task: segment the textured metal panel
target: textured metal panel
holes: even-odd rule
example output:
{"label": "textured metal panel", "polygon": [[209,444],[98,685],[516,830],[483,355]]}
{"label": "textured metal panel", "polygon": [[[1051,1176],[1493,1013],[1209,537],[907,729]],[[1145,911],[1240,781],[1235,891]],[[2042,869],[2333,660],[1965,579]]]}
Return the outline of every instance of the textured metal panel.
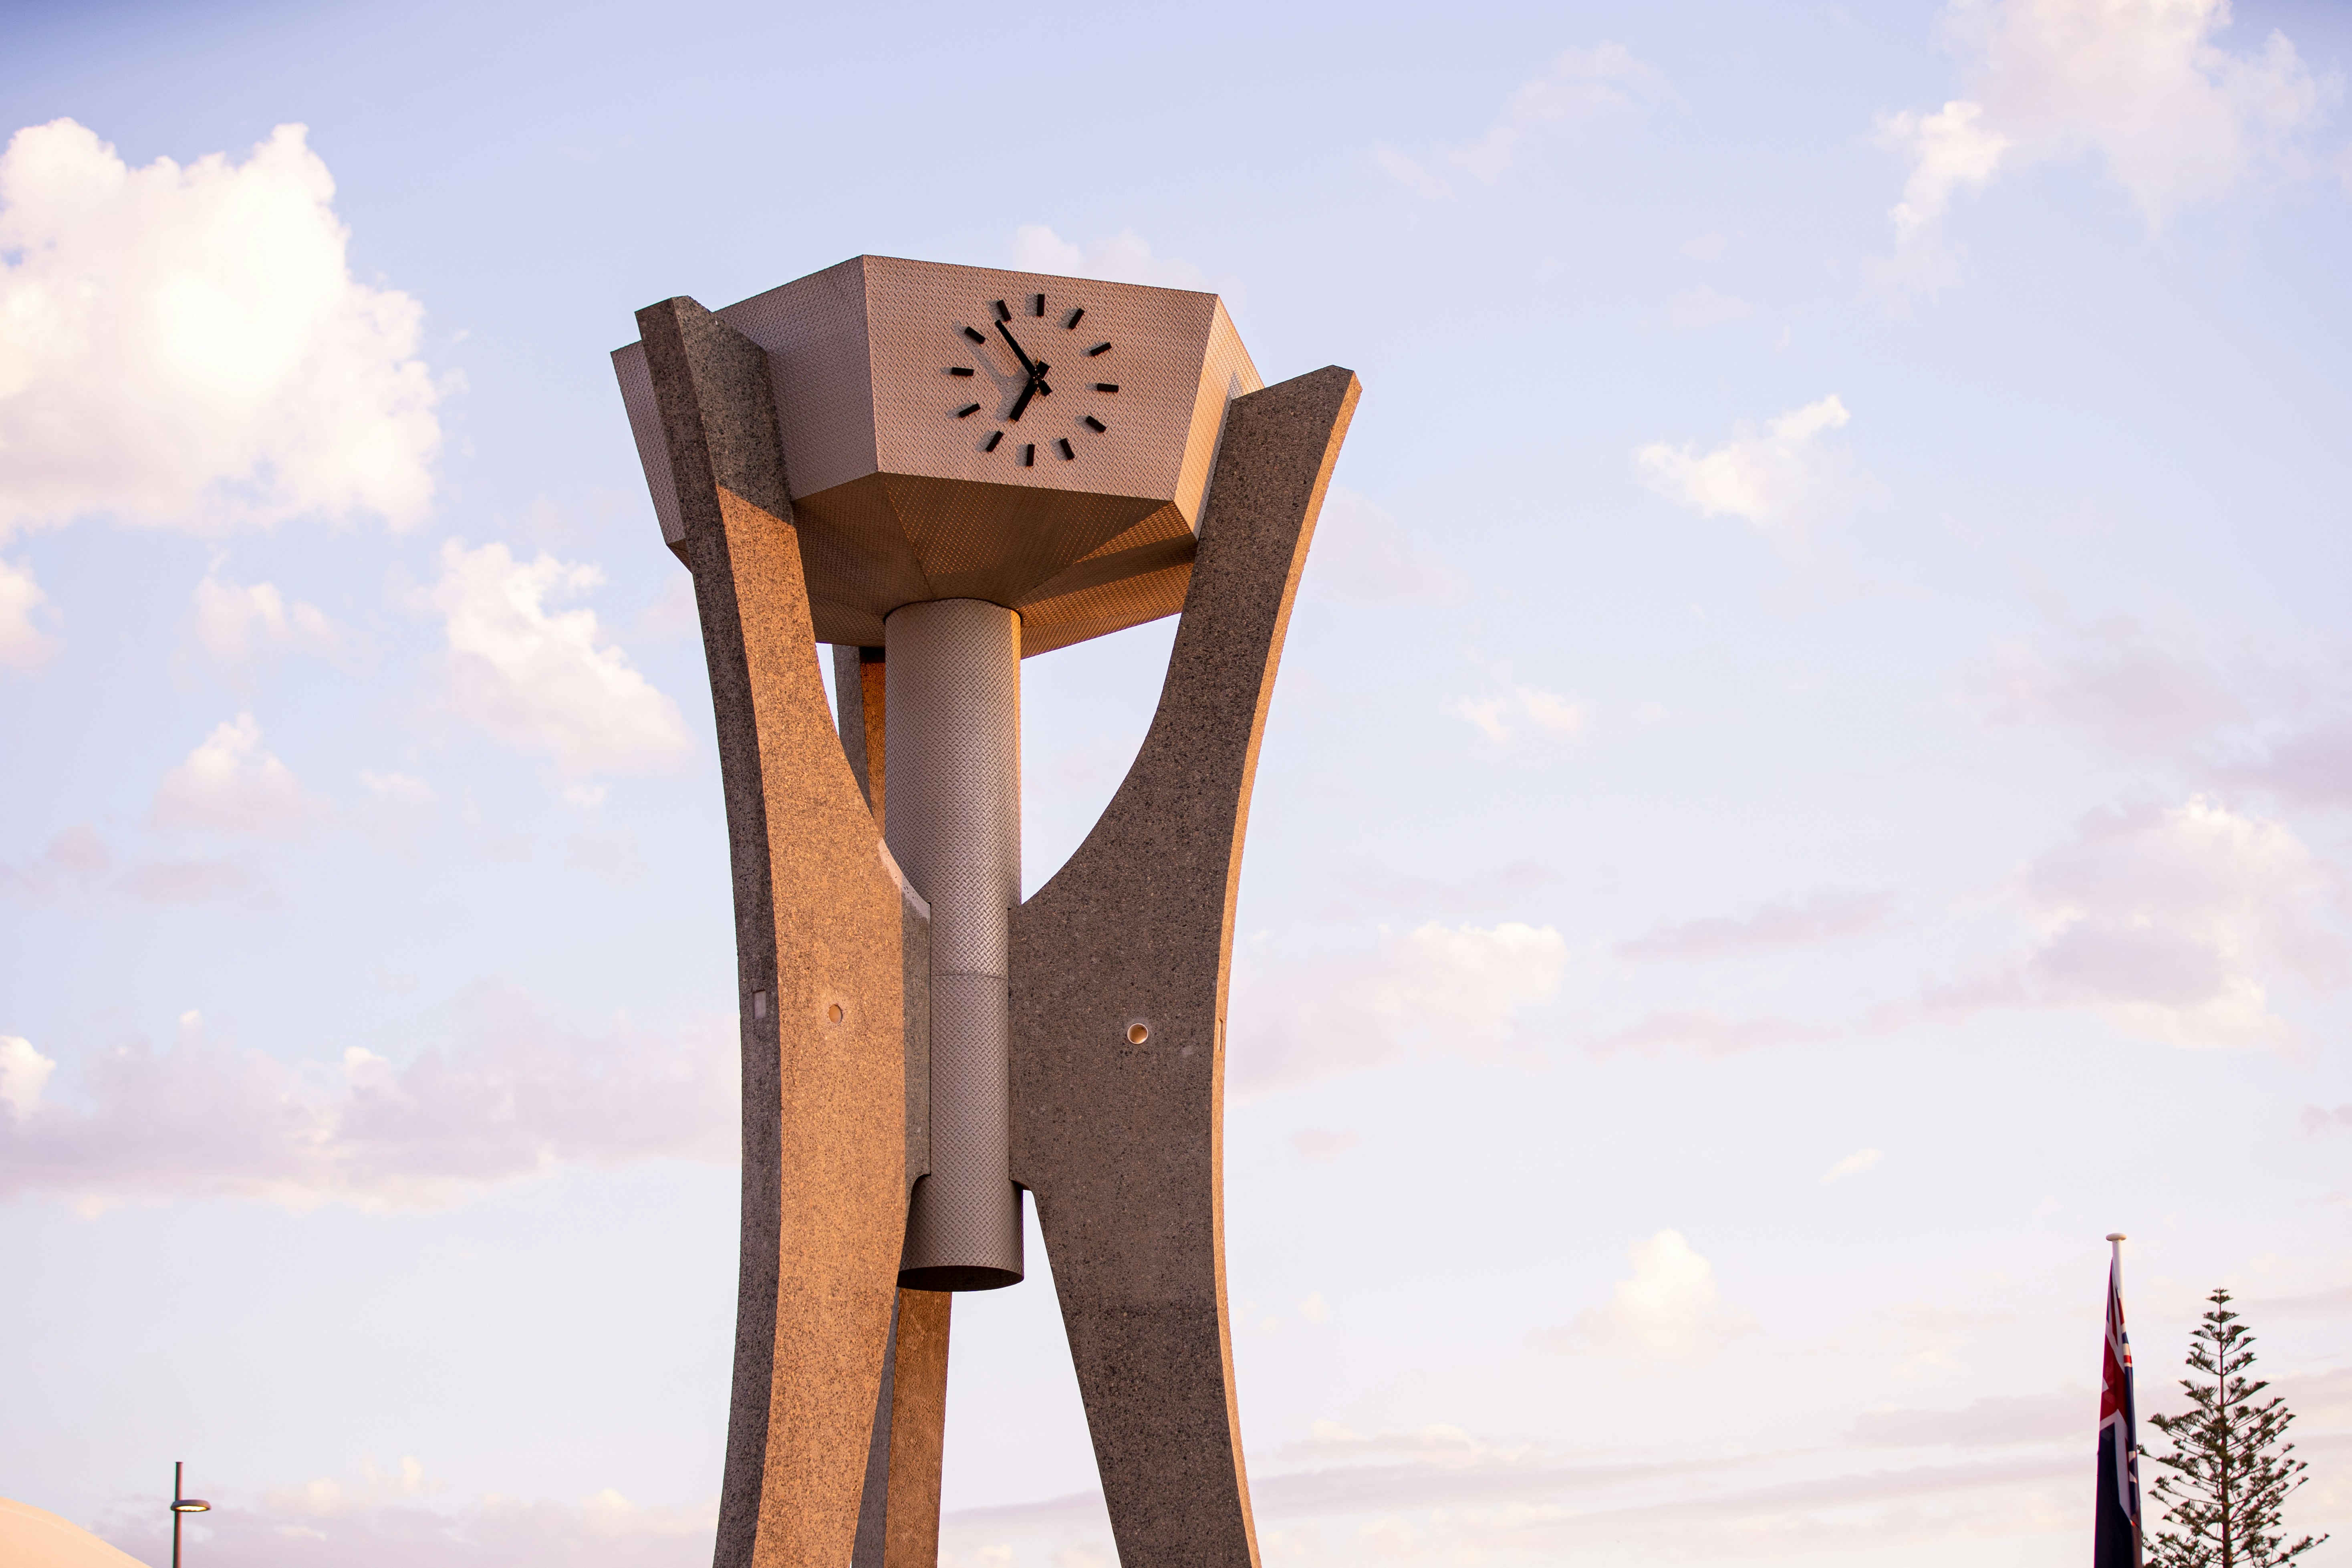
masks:
{"label": "textured metal panel", "polygon": [[[1013,607],[1166,569],[1179,552],[1131,552],[1192,534],[1229,401],[1263,384],[1221,304],[1213,294],[865,256],[728,307],[717,314],[768,351],[816,635],[835,643],[875,643],[881,621],[904,604],[971,596]],[[1059,637],[1028,641],[1029,653],[1167,614],[1157,592],[1090,597],[1087,616],[1061,621]],[[992,305],[1002,299],[1014,313],[1005,328],[1050,369],[1051,395],[1033,397],[1017,423],[1009,416],[1028,379],[995,327]],[[1064,579],[1081,562],[1097,568],[1078,579]],[[966,403],[981,405],[971,418],[954,416]],[[978,344],[959,334],[966,326],[984,335]]]}
{"label": "textured metal panel", "polygon": [[[888,258],[864,258],[867,280],[877,462],[885,472],[1168,500],[1175,498],[1195,430],[1204,363],[1219,310],[1213,294],[988,268],[942,266]],[[993,325],[991,305],[1002,298],[1014,312],[1005,328],[1036,359],[1052,364],[1053,395],[1034,399],[1017,425],[1003,420],[1026,381],[1018,361]],[[1006,444],[982,451],[989,432],[1005,429],[1007,442],[1039,446],[1035,466],[1019,468]],[[1067,462],[1047,453],[1051,442],[1066,437],[1078,457]],[[968,400],[982,402],[982,414],[959,421],[950,412]],[[957,334],[967,324],[992,340],[975,346]],[[1090,414],[1112,427],[1097,434],[1082,422]],[[1047,299],[1045,316],[1030,315],[1034,295]],[[979,373],[971,379],[947,375],[959,363]],[[1076,328],[1062,324],[1074,308],[1087,312]],[[1117,395],[1092,392],[1097,382],[1118,384]],[[1084,351],[1107,341],[1112,349],[1094,357]]]}
{"label": "textured metal panel", "polygon": [[642,341],[614,351],[612,357],[635,443],[665,542],[676,551],[683,544],[687,532],[664,437],[650,369]]}
{"label": "textured metal panel", "polygon": [[1352,374],[1332,367],[1237,400],[1229,416],[1160,706],[1130,771],[1085,844],[1012,919],[1013,1172],[1035,1199],[1123,1568],[1254,1568],[1257,1562],[1235,1400],[1223,1270],[1221,1158],[1223,1023],[1234,906],[1251,784],[1286,626],[1307,547],[1359,389]]}
{"label": "textured metal panel", "polygon": [[1006,922],[1020,884],[1019,694],[1020,621],[1015,612],[982,600],[955,599],[907,605],[886,625],[886,770],[889,784],[887,837],[899,866],[930,906],[930,1033],[929,1175],[916,1185],[908,1218],[901,1279],[924,1288],[970,1289],[1013,1283],[1022,1275],[1019,1207],[1007,1166]]}
{"label": "textured metal panel", "polygon": [[1050,651],[1181,611],[1185,601],[1192,566],[1188,563],[1024,605],[1024,656]]}
{"label": "textured metal panel", "polygon": [[1234,400],[1265,386],[1221,300],[1216,300],[1175,495],[1177,508],[1197,531],[1203,495],[1208,484],[1229,405]]}
{"label": "textured metal panel", "polygon": [[856,258],[721,309],[714,313],[769,352],[781,429],[795,492],[824,489],[876,470],[875,411],[869,372],[864,258]]}

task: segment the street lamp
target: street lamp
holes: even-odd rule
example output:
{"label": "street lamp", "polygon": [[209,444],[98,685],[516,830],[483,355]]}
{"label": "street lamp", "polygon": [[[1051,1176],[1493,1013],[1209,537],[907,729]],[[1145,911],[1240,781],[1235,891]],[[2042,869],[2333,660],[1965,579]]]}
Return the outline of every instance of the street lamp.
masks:
{"label": "street lamp", "polygon": [[204,1500],[189,1498],[183,1494],[183,1480],[184,1462],[174,1462],[173,1497],[169,1506],[173,1518],[173,1568],[180,1568],[181,1555],[181,1527],[184,1515],[210,1511],[211,1504]]}

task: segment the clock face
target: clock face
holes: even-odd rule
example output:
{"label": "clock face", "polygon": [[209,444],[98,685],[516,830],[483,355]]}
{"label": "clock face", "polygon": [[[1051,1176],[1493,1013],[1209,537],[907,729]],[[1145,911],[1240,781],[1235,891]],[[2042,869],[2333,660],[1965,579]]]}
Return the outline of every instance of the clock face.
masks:
{"label": "clock face", "polygon": [[1087,327],[1086,307],[1064,303],[1050,308],[1045,293],[989,300],[979,325],[959,324],[956,339],[970,359],[947,368],[947,375],[967,384],[948,413],[953,418],[989,427],[973,438],[979,452],[996,454],[1018,467],[1034,467],[1041,459],[1078,462],[1089,443],[1108,437],[1119,386],[1115,380],[1114,343],[1099,334],[1099,322]]}

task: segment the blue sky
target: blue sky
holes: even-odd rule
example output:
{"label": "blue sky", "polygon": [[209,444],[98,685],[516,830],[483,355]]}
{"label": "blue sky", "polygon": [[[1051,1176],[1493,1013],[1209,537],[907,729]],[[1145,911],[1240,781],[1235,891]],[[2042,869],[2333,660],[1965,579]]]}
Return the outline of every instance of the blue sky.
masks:
{"label": "blue sky", "polygon": [[[732,1330],[735,1202],[731,925],[709,698],[684,572],[661,545],[606,360],[642,304],[683,292],[716,307],[865,251],[1216,289],[1269,380],[1343,363],[1366,388],[1305,581],[1263,754],[1238,921],[1226,1152],[1235,1357],[1268,1563],[2076,1563],[2087,1544],[2104,1232],[2123,1229],[2144,1404],[2162,1407],[2202,1292],[2237,1290],[2315,1467],[2299,1523],[2351,1523],[2352,640],[2347,640],[2352,20],[2337,7],[2190,0],[1997,0],[1937,5],[1045,8],[61,6],[27,21],[0,67],[0,1233],[13,1288],[0,1291],[0,1489],[157,1559],[168,1463],[219,1504],[198,1543],[252,1563],[691,1564],[709,1551]],[[956,1309],[945,1562],[1092,1568],[1113,1560],[1044,1270]],[[1024,665],[1025,879],[1039,885],[1084,835],[1143,735],[1173,626],[1163,621]]]}

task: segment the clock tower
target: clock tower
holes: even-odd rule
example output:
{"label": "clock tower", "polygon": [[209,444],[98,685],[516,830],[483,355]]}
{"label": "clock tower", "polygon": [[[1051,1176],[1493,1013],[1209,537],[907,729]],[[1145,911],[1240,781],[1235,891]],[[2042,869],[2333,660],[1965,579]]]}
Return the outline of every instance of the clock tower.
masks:
{"label": "clock tower", "polygon": [[[1222,1081],[1231,926],[1248,795],[1289,608],[1359,387],[1336,366],[1265,387],[1215,295],[865,256],[713,312],[680,297],[637,312],[641,337],[613,357],[664,540],[693,573],[714,697],[733,872],[744,1082],[742,1251],[734,1386],[718,1548],[719,1568],[929,1568],[936,1561],[940,1441],[951,1295],[1021,1282],[1024,1198],[1048,1248],[1122,1563],[1254,1568],[1257,1559],[1234,1398],[1222,1248]],[[1085,845],[1034,898],[1020,899],[1019,685],[1021,659],[1181,612],[1160,708],[1128,776]],[[814,645],[832,644],[838,720],[828,713]]]}

